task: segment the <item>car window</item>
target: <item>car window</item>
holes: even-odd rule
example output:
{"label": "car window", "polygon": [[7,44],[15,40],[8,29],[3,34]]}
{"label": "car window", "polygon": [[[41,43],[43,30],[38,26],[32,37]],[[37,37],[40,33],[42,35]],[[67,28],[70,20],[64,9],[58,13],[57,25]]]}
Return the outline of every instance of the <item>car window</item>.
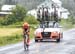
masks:
{"label": "car window", "polygon": [[50,27],[52,28],[54,26],[52,21],[51,23],[50,21],[49,26]]}
{"label": "car window", "polygon": [[58,28],[59,26],[59,24],[54,22],[50,22],[41,24],[40,25],[39,27],[42,28]]}
{"label": "car window", "polygon": [[54,28],[58,28],[59,26],[58,22],[57,24],[56,22],[54,25]]}

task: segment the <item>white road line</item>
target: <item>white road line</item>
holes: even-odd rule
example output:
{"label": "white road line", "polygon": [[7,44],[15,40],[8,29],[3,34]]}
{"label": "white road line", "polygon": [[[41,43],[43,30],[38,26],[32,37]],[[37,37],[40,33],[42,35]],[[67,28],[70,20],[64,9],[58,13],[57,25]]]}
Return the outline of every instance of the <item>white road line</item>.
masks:
{"label": "white road line", "polygon": [[[21,49],[13,51],[14,52],[9,52],[6,54],[19,54],[25,52],[23,53],[27,53],[28,52],[24,51],[24,48],[21,48]],[[31,52],[30,50],[36,48],[36,47],[37,46],[33,45],[29,47],[29,50]]]}
{"label": "white road line", "polygon": [[[8,50],[9,49],[21,46],[23,46],[23,45],[22,41],[21,43],[16,44],[5,47],[0,48],[0,51]],[[29,43],[32,44],[34,41],[33,40]]]}

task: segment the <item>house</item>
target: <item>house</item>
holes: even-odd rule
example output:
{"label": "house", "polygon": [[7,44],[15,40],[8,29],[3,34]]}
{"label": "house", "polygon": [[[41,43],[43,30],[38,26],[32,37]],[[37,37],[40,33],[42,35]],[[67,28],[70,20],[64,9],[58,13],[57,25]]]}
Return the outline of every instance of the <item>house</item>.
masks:
{"label": "house", "polygon": [[4,16],[3,17],[7,15],[12,14],[12,12],[11,12],[14,7],[15,9],[16,5],[3,5],[1,9],[0,16]]}

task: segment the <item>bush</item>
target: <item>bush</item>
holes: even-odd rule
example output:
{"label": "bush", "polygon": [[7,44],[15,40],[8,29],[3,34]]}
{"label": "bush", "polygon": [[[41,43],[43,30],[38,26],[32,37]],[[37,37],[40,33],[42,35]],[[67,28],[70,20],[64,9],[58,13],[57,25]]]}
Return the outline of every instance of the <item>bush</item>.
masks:
{"label": "bush", "polygon": [[7,15],[3,21],[2,19],[2,22],[0,24],[5,25],[9,25],[14,23],[17,22],[23,21],[26,16],[27,11],[26,10],[24,7],[16,5],[16,6],[17,7],[12,10],[12,14],[11,15]]}
{"label": "bush", "polygon": [[1,26],[4,21],[4,19],[2,18],[0,18],[0,24]]}
{"label": "bush", "polygon": [[14,20],[19,21],[23,21],[24,17],[25,19],[26,13],[27,13],[26,8],[25,8],[21,6],[16,5],[16,6],[15,10],[14,8],[12,12],[14,17],[17,18]]}
{"label": "bush", "polygon": [[30,24],[38,24],[39,23],[35,18],[34,16],[28,15],[30,16],[25,16],[27,17],[23,20],[29,23]]}
{"label": "bush", "polygon": [[[23,40],[23,37],[21,32],[17,31],[17,33],[12,33],[12,35],[8,36],[1,36],[0,39],[0,46],[6,45],[7,44],[11,44],[19,42]],[[30,38],[31,40],[34,36],[34,30],[36,29],[32,28],[30,30]]]}
{"label": "bush", "polygon": [[64,29],[69,29],[74,27],[70,21],[67,20],[69,19],[61,19],[60,25],[61,24],[62,25]]}
{"label": "bush", "polygon": [[72,16],[71,16],[67,19],[68,23],[69,21],[72,25],[75,24],[75,18]]}
{"label": "bush", "polygon": [[22,35],[15,35],[13,36],[8,36],[0,37],[0,46],[7,44],[15,43],[21,41],[22,39]]}

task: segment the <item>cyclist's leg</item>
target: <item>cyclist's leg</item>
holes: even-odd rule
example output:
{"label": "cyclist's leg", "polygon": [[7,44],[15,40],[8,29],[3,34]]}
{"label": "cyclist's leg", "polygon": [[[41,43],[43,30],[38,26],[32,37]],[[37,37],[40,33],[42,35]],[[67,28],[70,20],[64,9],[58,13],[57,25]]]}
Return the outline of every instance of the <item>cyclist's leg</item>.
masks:
{"label": "cyclist's leg", "polygon": [[28,35],[27,44],[29,45],[30,42],[29,33],[28,31]]}
{"label": "cyclist's leg", "polygon": [[29,50],[29,35],[27,35],[26,44],[26,50]]}
{"label": "cyclist's leg", "polygon": [[26,39],[25,34],[23,35],[24,45],[26,43]]}
{"label": "cyclist's leg", "polygon": [[24,37],[24,48],[26,51],[26,39]]}
{"label": "cyclist's leg", "polygon": [[25,34],[24,35],[24,49],[27,50],[27,39],[25,38],[27,38]]}

